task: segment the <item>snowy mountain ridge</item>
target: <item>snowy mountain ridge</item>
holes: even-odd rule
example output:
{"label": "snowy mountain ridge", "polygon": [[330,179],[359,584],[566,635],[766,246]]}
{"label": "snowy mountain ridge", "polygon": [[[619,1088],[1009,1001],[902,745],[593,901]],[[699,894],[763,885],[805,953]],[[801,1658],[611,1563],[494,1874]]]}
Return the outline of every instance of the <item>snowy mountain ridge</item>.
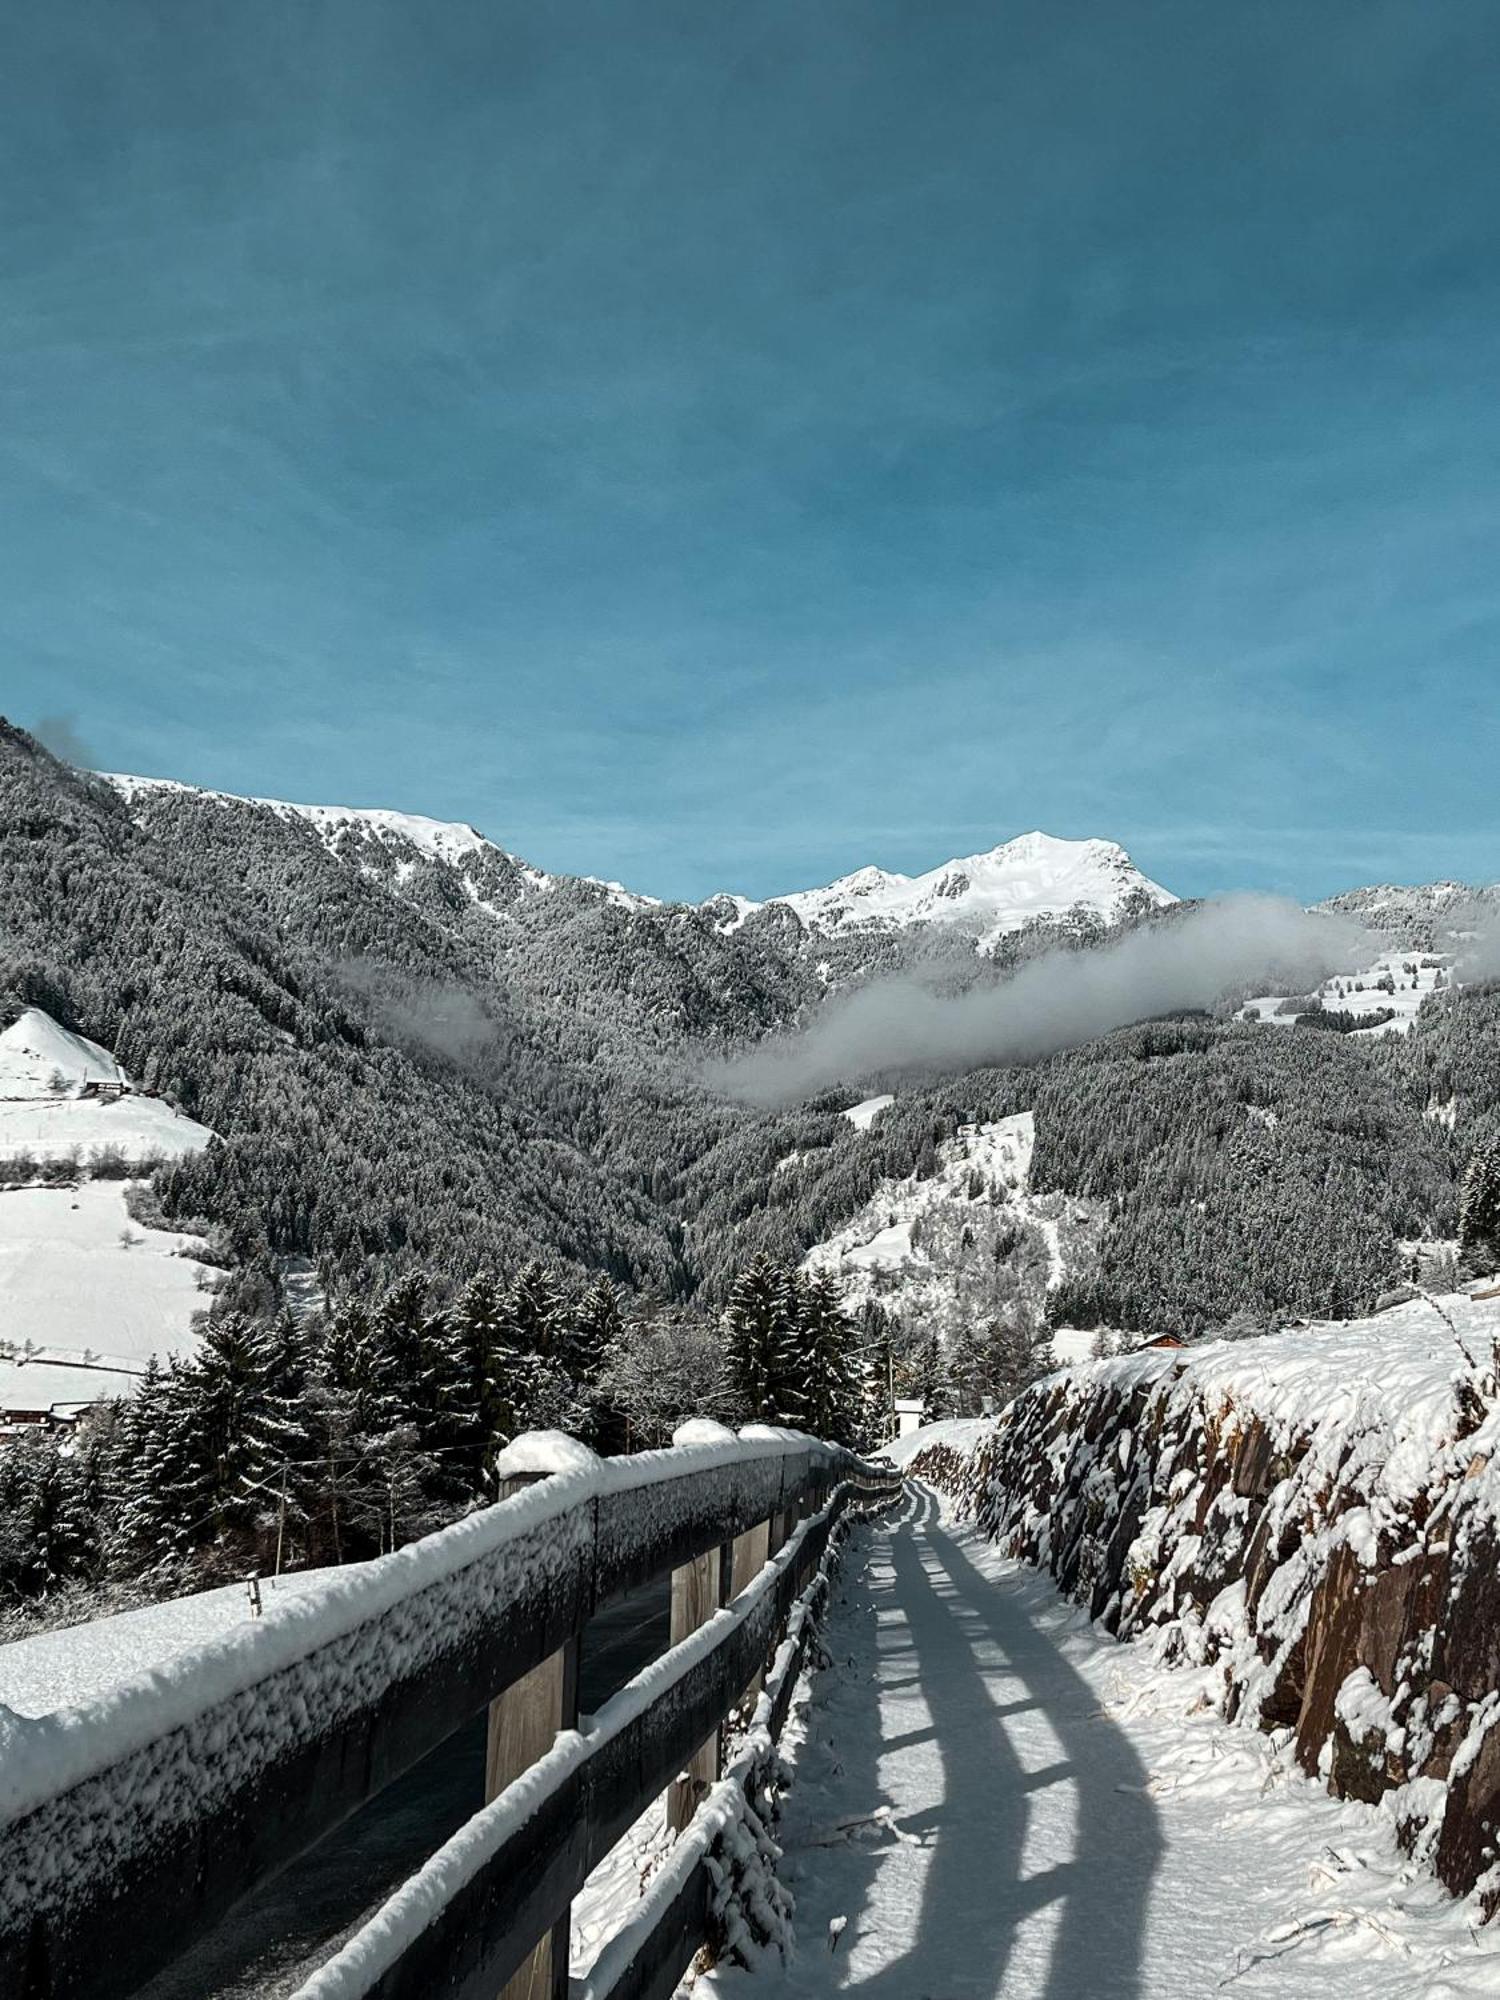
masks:
{"label": "snowy mountain ridge", "polygon": [[[809,934],[892,933],[931,923],[974,935],[977,950],[988,951],[1005,934],[1082,909],[1111,922],[1129,911],[1167,907],[1179,898],[1141,873],[1121,845],[1101,839],[1068,840],[1033,830],[979,854],[951,859],[915,877],[869,865],[827,885],[760,900],[727,891],[693,907],[709,912],[722,932],[735,932],[754,914],[772,907],[790,911]],[[460,869],[477,858],[494,856],[514,871],[517,889],[544,893],[573,878],[602,889],[611,903],[632,912],[661,908],[662,900],[599,877],[554,875],[518,858],[465,822],[448,822],[392,809],[302,804],[208,790],[165,779],[104,772],[103,778],[130,803],[157,793],[268,809],[284,821],[308,824],[332,853],[339,854],[350,838],[375,840],[395,856],[413,853]]]}
{"label": "snowy mountain ridge", "polygon": [[[426,816],[387,809],[303,804],[263,797],[244,796],[185,784],[174,780],[113,773],[98,773],[131,804],[144,795],[167,793],[232,804],[245,804],[266,808],[285,820],[310,824],[329,848],[336,848],[339,836],[349,829],[408,844],[431,858],[451,863],[495,845],[468,823],[442,821]],[[537,869],[530,871],[537,887],[546,887],[551,879]]]}
{"label": "snowy mountain ridge", "polygon": [[[824,887],[768,899],[793,910],[808,930],[828,936],[855,929],[898,930],[922,923],[946,923],[975,932],[978,949],[989,950],[1000,937],[1035,921],[1061,916],[1081,908],[1112,922],[1132,909],[1163,908],[1179,898],[1141,873],[1121,845],[1101,839],[1068,840],[1035,829],[979,854],[953,859],[914,877],[868,865]],[[742,915],[761,905],[749,904]]]}

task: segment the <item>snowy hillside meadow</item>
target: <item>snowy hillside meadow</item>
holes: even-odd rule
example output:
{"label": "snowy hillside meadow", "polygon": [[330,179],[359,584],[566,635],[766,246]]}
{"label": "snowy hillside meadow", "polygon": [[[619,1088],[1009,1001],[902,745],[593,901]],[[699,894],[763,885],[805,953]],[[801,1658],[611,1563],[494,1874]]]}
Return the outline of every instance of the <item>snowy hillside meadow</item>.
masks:
{"label": "snowy hillside meadow", "polygon": [[106,1398],[131,1395],[149,1359],[184,1352],[193,1345],[192,1318],[209,1304],[199,1238],[140,1225],[127,1206],[128,1191],[159,1162],[199,1151],[212,1134],[157,1098],[142,1095],[111,1053],[32,1008],[0,1034],[0,1268],[0,1417],[67,1412]]}
{"label": "snowy hillside meadow", "polygon": [[[1054,1192],[1037,1194],[1030,1183],[1036,1131],[1033,1113],[1021,1112],[997,1121],[962,1124],[956,1137],[940,1148],[934,1173],[881,1182],[859,1213],[825,1242],[813,1246],[804,1260],[807,1270],[835,1277],[851,1307],[874,1301],[945,1340],[961,1326],[1016,1305],[1041,1315],[1049,1292],[1068,1272],[1088,1265],[1096,1251],[1100,1221],[1095,1203]],[[846,1116],[864,1118],[870,1109],[862,1104]]]}
{"label": "snowy hillside meadow", "polygon": [[117,1174],[122,1166],[156,1163],[202,1149],[212,1134],[158,1097],[141,1093],[111,1053],[87,1038],[66,1030],[39,1008],[28,1008],[0,1034],[0,1162],[26,1160],[49,1165],[76,1164],[88,1171],[105,1161]]}

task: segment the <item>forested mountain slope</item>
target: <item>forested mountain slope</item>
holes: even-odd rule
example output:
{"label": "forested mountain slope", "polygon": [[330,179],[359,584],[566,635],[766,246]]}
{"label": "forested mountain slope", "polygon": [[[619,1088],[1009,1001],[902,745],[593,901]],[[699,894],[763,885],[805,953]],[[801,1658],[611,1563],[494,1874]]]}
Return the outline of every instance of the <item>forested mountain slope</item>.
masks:
{"label": "forested mountain slope", "polygon": [[[239,1265],[270,1285],[277,1256],[312,1257],[329,1288],[376,1282],[414,1264],[440,1285],[543,1255],[572,1270],[604,1269],[631,1285],[680,1294],[723,1279],[755,1249],[812,1240],[825,1213],[853,1208],[894,1160],[904,1169],[931,1134],[925,1106],[903,1107],[873,1143],[827,1109],[765,1115],[714,1100],[696,1081],[697,1053],[783,1022],[820,987],[811,963],[776,940],[801,928],[783,911],[725,935],[706,911],[632,906],[600,883],[547,880],[486,843],[443,857],[394,828],[352,823],[340,831],[248,802],[160,788],[133,796],[57,763],[19,730],[0,728],[0,999],[12,1015],[31,1003],[113,1050],[135,1077],[220,1134],[220,1143],[157,1177],[164,1216],[217,1223]],[[764,1204],[775,1161],[797,1147],[819,1155],[821,1194],[805,1182]]]}
{"label": "forested mountain slope", "polygon": [[[269,1303],[280,1259],[311,1259],[326,1289],[370,1288],[415,1267],[440,1289],[541,1256],[576,1276],[603,1269],[633,1288],[718,1304],[732,1275],[760,1251],[791,1264],[852,1220],[882,1182],[933,1173],[960,1124],[1035,1115],[1031,1190],[1082,1198],[1100,1218],[1098,1258],[1052,1291],[1054,1315],[1145,1331],[1364,1309],[1403,1272],[1411,1239],[1454,1234],[1457,1174],[1476,1140],[1500,1131],[1499,1001],[1485,985],[1433,997],[1403,1045],[1237,1023],[1224,1016],[1145,1025],[1031,1066],[983,1070],[938,1086],[892,1076],[897,1100],[865,1131],[838,1115],[858,1087],[777,1112],[723,1102],[698,1081],[704,1058],[805,1017],[832,987],[915,966],[948,985],[1001,981],[1019,960],[1060,943],[1084,949],[1109,926],[1087,908],[1004,936],[982,955],[967,923],[810,929],[788,904],[663,906],[603,883],[547,875],[465,829],[399,815],[276,807],[158,784],[111,783],[72,771],[9,726],[0,729],[0,998],[9,1019],[29,1003],[114,1051],[130,1072],[222,1137],[156,1179],[163,1219],[213,1227],[237,1268],[233,1297]],[[1172,921],[1139,896],[1123,922]],[[993,1287],[997,1315],[1018,1289],[1007,1271]]]}

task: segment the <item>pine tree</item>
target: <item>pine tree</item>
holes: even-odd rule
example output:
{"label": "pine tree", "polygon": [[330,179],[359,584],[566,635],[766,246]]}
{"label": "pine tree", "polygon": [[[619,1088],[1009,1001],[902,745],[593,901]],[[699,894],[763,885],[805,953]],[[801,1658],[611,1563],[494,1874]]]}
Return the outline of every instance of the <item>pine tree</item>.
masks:
{"label": "pine tree", "polygon": [[1500,1140],[1491,1137],[1477,1146],[1470,1158],[1461,1185],[1459,1207],[1459,1236],[1461,1257],[1465,1268],[1476,1276],[1500,1269]]}
{"label": "pine tree", "polygon": [[921,1342],[907,1360],[905,1370],[909,1395],[922,1403],[922,1423],[927,1424],[940,1421],[952,1414],[952,1388],[936,1336],[931,1336]]}
{"label": "pine tree", "polygon": [[574,1379],[587,1383],[596,1382],[602,1373],[609,1356],[619,1341],[624,1322],[620,1293],[607,1276],[602,1276],[587,1291],[572,1314],[569,1330]]}
{"label": "pine tree", "polygon": [[554,1278],[538,1260],[532,1260],[523,1268],[506,1294],[503,1307],[505,1338],[517,1354],[534,1356],[551,1361],[560,1360],[567,1303]]}
{"label": "pine tree", "polygon": [[273,1564],[285,1569],[311,1559],[310,1538],[325,1486],[324,1469],[318,1462],[322,1440],[312,1379],[310,1343],[291,1311],[285,1307],[265,1333],[264,1413],[261,1432],[265,1446],[280,1463],[273,1473],[275,1521]]}
{"label": "pine tree", "polygon": [[896,1430],[895,1401],[895,1335],[899,1325],[878,1301],[868,1299],[861,1308],[858,1346],[864,1350],[858,1361],[858,1444],[863,1451],[875,1451],[891,1440]]}
{"label": "pine tree", "polygon": [[10,1442],[0,1454],[0,1601],[12,1597],[40,1597],[94,1573],[101,1555],[97,1519],[88,1505],[85,1471],[75,1452],[65,1456],[53,1438],[38,1429]]}
{"label": "pine tree", "polygon": [[771,1423],[788,1422],[788,1408],[797,1402],[790,1348],[795,1328],[795,1296],[788,1274],[762,1256],[735,1280],[722,1320],[726,1358],[737,1403],[746,1418]]}
{"label": "pine tree", "polygon": [[239,1562],[254,1555],[256,1536],[275,1519],[284,1428],[270,1394],[276,1356],[268,1331],[235,1312],[208,1319],[194,1355],[171,1364],[156,1380],[143,1382],[137,1398],[139,1456],[123,1526],[126,1539],[146,1564],[180,1561],[194,1549],[215,1544],[225,1556]]}
{"label": "pine tree", "polygon": [[519,1356],[506,1337],[509,1322],[497,1284],[488,1274],[479,1274],[470,1281],[453,1310],[454,1332],[468,1372],[470,1396],[475,1409],[480,1456],[489,1457],[514,1437],[518,1429],[515,1402]]}
{"label": "pine tree", "polygon": [[502,1305],[502,1336],[517,1356],[513,1398],[515,1428],[519,1431],[548,1428],[576,1431],[585,1419],[585,1407],[568,1367],[567,1301],[554,1276],[536,1259],[524,1267],[506,1292]]}
{"label": "pine tree", "polygon": [[797,1303],[795,1342],[801,1377],[801,1426],[825,1441],[846,1444],[856,1443],[860,1429],[860,1400],[850,1359],[855,1327],[844,1311],[840,1287],[828,1273],[798,1280],[794,1290]]}
{"label": "pine tree", "polygon": [[398,1519],[424,1522],[423,1532],[473,1493],[481,1439],[478,1389],[462,1337],[447,1313],[429,1306],[423,1281],[414,1277],[398,1281],[383,1298],[375,1316],[374,1339],[383,1358],[385,1382],[397,1405],[397,1420],[377,1445],[389,1496],[395,1482],[410,1488],[406,1501],[397,1508]]}
{"label": "pine tree", "polygon": [[582,1402],[581,1433],[598,1452],[613,1452],[626,1450],[626,1427],[624,1416],[605,1378],[610,1368],[619,1360],[626,1329],[619,1292],[606,1275],[589,1288],[573,1311],[570,1328],[571,1364]]}

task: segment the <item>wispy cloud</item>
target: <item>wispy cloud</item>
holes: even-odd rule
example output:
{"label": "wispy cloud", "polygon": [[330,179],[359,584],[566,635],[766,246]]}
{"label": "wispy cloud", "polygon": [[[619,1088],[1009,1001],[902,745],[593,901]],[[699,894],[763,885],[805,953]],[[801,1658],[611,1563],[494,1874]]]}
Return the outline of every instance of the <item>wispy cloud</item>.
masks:
{"label": "wispy cloud", "polygon": [[1365,944],[1362,928],[1343,920],[1309,915],[1293,905],[1270,898],[1241,897],[1210,903],[1139,929],[1099,951],[1058,951],[1029,962],[1001,984],[982,983],[955,995],[910,977],[882,980],[828,1000],[803,1029],[768,1041],[708,1072],[709,1080],[727,1093],[757,1103],[788,1103],[835,1083],[891,1072],[915,1075],[964,1071],[980,1065],[1029,1061],[1153,1015],[1210,1006],[1223,992],[1263,979],[1302,991]]}

